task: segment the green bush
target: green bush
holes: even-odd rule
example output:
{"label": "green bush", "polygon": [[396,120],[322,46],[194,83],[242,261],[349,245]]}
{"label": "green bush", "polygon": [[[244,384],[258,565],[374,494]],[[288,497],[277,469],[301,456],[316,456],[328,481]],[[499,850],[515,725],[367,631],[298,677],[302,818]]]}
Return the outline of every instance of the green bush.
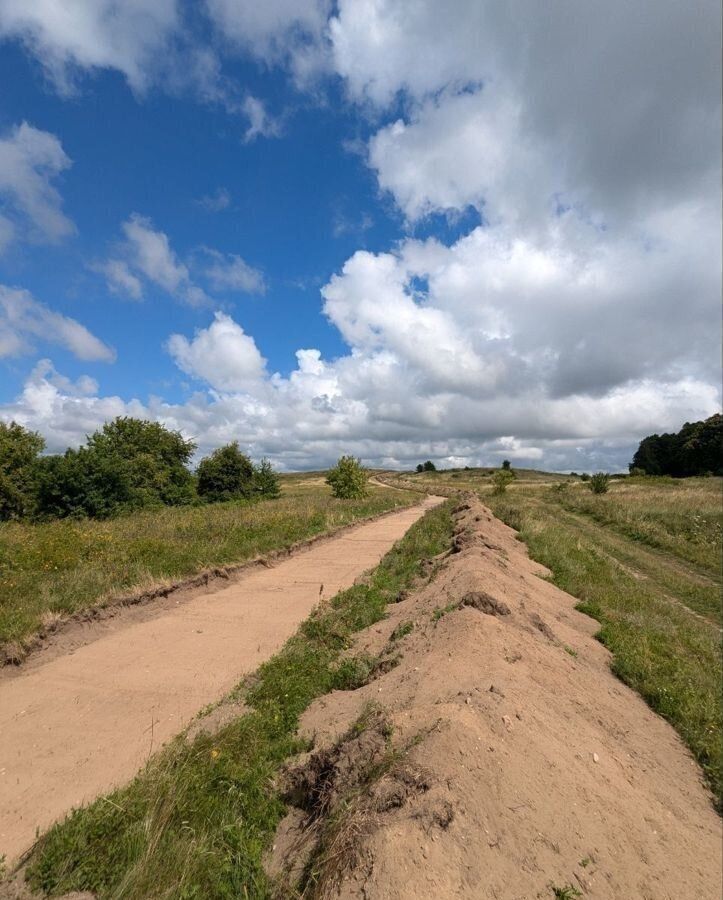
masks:
{"label": "green bush", "polygon": [[587,482],[590,481],[590,476],[588,473],[584,472],[580,475],[580,477],[583,482]]}
{"label": "green bush", "polygon": [[511,468],[511,464],[509,460],[505,459],[502,463],[502,469],[507,470],[509,471]]}
{"label": "green bush", "polygon": [[268,459],[263,457],[254,475],[254,482],[256,491],[262,496],[269,498],[277,498],[280,494],[280,489],[277,475]]}
{"label": "green bush", "polygon": [[326,483],[332,487],[332,492],[335,497],[343,499],[357,499],[365,496],[367,492],[367,474],[359,459],[352,456],[341,456],[335,467],[329,470],[327,474]]}
{"label": "green bush", "polygon": [[38,434],[27,429],[15,422],[8,424],[0,421],[0,520],[23,518],[32,512],[35,505],[35,492],[37,475],[38,457],[45,445],[44,439]]}
{"label": "green bush", "polygon": [[247,498],[253,493],[255,485],[254,478],[255,472],[251,460],[239,450],[238,442],[233,442],[213,451],[211,455],[201,460],[197,470],[197,490],[199,496],[210,502],[216,502]]}
{"label": "green bush", "polygon": [[593,493],[598,494],[602,494],[607,492],[609,488],[610,475],[603,472],[598,472],[591,476],[589,480],[589,486]]}
{"label": "green bush", "polygon": [[508,486],[515,478],[514,472],[503,468],[496,471],[492,476],[493,490],[493,494],[498,495],[505,493]]}
{"label": "green bush", "polygon": [[646,475],[645,469],[635,466],[631,466],[629,471],[630,477],[642,477]]}

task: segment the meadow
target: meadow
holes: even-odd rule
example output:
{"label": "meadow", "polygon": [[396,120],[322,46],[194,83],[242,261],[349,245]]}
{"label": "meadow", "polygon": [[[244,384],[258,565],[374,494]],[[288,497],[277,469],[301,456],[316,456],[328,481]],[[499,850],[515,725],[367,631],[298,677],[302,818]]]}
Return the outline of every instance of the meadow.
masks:
{"label": "meadow", "polygon": [[177,580],[214,567],[240,563],[415,501],[418,495],[371,484],[367,496],[359,500],[335,500],[321,473],[280,477],[281,497],[254,502],[240,501],[184,507],[165,507],[138,511],[106,520],[66,519],[34,524],[17,522],[0,523],[0,645],[21,644],[40,629],[50,627],[64,617],[98,605],[109,604],[130,593]]}
{"label": "meadow", "polygon": [[578,608],[600,621],[599,639],[612,651],[614,672],[643,696],[650,706],[674,725],[700,763],[716,793],[720,796],[723,770],[721,679],[721,594],[723,506],[723,480],[714,477],[681,479],[645,477],[611,479],[609,493],[594,495],[579,478],[522,470],[504,493],[495,493],[491,481],[492,469],[413,474],[391,478],[390,482],[425,491],[474,490],[503,521],[519,531],[533,558],[550,568],[554,583],[580,600]]}

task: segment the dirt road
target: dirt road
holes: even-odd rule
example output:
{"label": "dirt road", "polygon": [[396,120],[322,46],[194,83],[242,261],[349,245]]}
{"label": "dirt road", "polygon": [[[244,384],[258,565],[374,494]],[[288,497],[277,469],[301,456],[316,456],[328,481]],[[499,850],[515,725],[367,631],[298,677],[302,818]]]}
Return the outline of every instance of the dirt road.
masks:
{"label": "dirt road", "polygon": [[180,731],[203,706],[216,700],[280,648],[318,602],[351,585],[362,572],[376,565],[388,550],[427,509],[442,501],[438,498],[427,498],[419,505],[359,526],[267,568],[250,570],[225,587],[213,589],[178,607],[163,610],[155,617],[118,628],[69,653],[37,664],[0,684],[0,851],[10,863],[32,844],[37,829],[44,830],[68,810],[129,779],[161,744]]}

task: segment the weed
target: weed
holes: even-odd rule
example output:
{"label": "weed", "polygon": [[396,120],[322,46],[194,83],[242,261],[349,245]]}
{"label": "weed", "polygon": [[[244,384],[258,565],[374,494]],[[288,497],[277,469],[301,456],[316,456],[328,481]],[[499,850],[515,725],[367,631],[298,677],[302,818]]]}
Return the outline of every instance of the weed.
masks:
{"label": "weed", "polygon": [[577,658],[578,654],[576,650],[571,647],[565,644],[563,649],[564,649],[567,654],[574,658]]}
{"label": "weed", "polygon": [[554,897],[558,900],[571,900],[574,898],[582,896],[581,891],[572,885],[568,884],[563,887],[557,887],[551,884],[551,889]]}
{"label": "weed", "polygon": [[390,641],[397,641],[411,633],[414,628],[414,623],[411,621],[407,621],[397,625],[390,635]]}
{"label": "weed", "polygon": [[431,618],[434,623],[436,623],[444,616],[448,613],[453,611],[457,609],[459,604],[454,602],[448,604],[444,607],[436,607],[433,612]]}

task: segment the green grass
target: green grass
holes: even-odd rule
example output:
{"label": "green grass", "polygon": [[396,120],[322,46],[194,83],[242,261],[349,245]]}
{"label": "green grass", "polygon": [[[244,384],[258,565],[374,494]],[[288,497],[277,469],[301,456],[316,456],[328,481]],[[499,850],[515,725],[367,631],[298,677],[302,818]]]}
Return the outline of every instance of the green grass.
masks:
{"label": "green grass", "polygon": [[25,640],[45,623],[160,582],[183,578],[211,567],[242,562],[361,519],[413,502],[419,496],[373,486],[364,500],[335,500],[320,475],[282,479],[282,495],[279,499],[253,503],[227,503],[185,508],[167,508],[137,512],[105,521],[65,520],[38,524],[0,523],[0,643]]}
{"label": "green grass", "polygon": [[173,898],[179,900],[270,897],[272,887],[262,869],[262,857],[285,810],[273,782],[283,762],[303,748],[296,731],[300,715],[314,698],[336,688],[355,687],[356,669],[341,662],[342,651],[350,646],[352,634],[383,618],[386,606],[422,572],[420,563],[449,547],[452,533],[451,503],[430,510],[384,558],[367,584],[357,584],[314,612],[294,637],[239,690],[251,711],[229,724],[214,736],[202,734],[189,744],[181,736],[160,752],[131,784],[74,813],[42,838],[31,858],[27,877],[34,888],[56,895],[75,890],[91,890],[100,898]]}

